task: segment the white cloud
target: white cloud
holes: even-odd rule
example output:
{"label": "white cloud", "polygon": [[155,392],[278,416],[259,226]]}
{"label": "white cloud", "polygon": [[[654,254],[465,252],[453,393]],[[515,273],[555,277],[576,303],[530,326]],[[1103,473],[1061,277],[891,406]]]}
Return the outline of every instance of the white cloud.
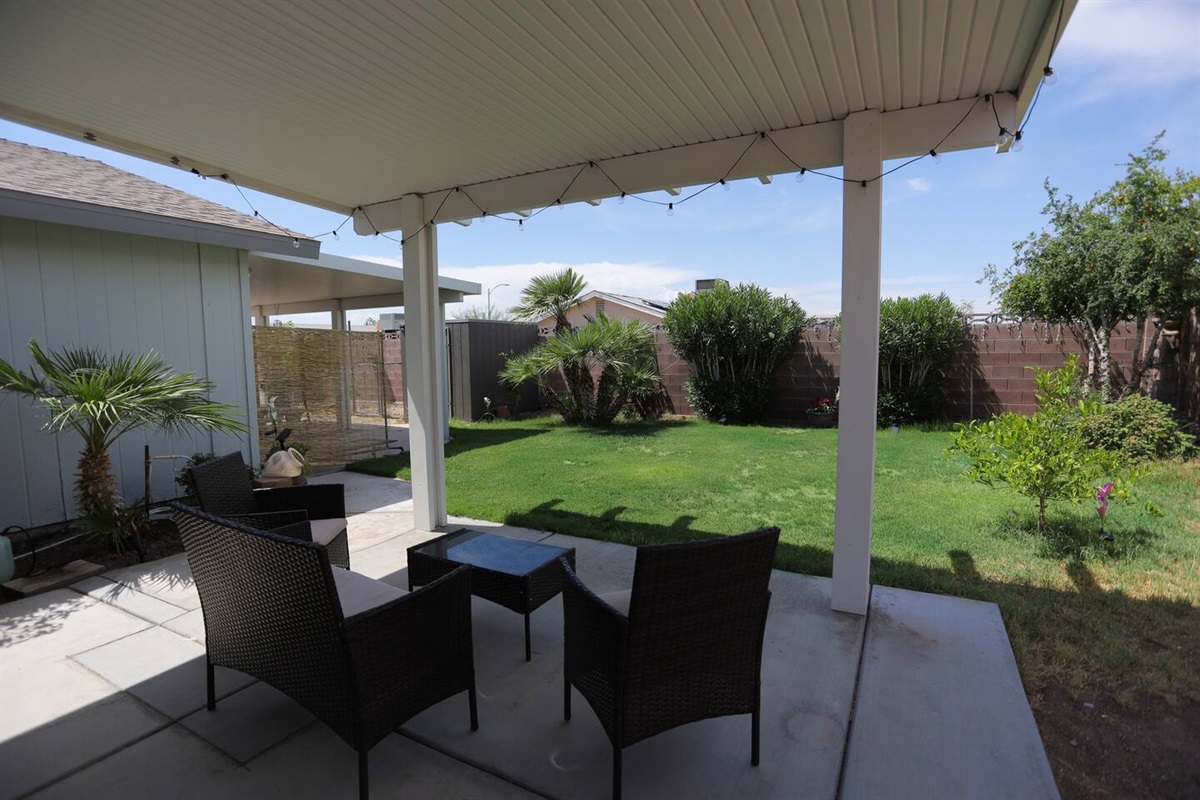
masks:
{"label": "white cloud", "polygon": [[1085,0],[1077,6],[1064,33],[1053,62],[1056,70],[1065,75],[1075,72],[1086,76],[1084,88],[1076,94],[1075,103],[1081,105],[1120,93],[1159,89],[1179,83],[1195,83],[1200,77],[1200,5],[1193,0],[1171,0],[1124,2],[1089,2]]}
{"label": "white cloud", "polygon": [[929,180],[923,177],[915,177],[905,181],[905,185],[913,194],[924,194],[931,191],[932,185]]}
{"label": "white cloud", "polygon": [[[692,289],[695,279],[708,276],[695,271],[652,262],[615,263],[611,262],[538,262],[463,267],[443,264],[438,268],[441,275],[481,284],[481,295],[467,298],[464,304],[451,304],[446,307],[448,316],[464,306],[484,306],[487,290],[492,287],[491,301],[494,307],[507,308],[517,304],[520,292],[533,277],[569,268],[583,275],[590,289],[670,302],[679,292]],[[372,256],[356,256],[364,260],[395,266],[402,266],[401,259]]]}

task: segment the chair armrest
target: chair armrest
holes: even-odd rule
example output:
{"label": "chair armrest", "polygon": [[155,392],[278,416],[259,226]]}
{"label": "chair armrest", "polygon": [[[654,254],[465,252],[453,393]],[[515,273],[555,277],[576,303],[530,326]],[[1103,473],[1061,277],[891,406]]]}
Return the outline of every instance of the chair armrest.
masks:
{"label": "chair armrest", "polygon": [[565,558],[560,560],[564,572],[563,593],[564,621],[564,676],[587,696],[590,684],[596,683],[601,691],[616,691],[623,665],[628,622],[627,618],[592,592],[578,577]]}
{"label": "chair armrest", "polygon": [[299,523],[307,523],[309,518],[307,513],[302,509],[295,509],[291,510],[244,514],[227,514],[222,517],[256,529],[277,532],[281,528]]}
{"label": "chair armrest", "polygon": [[[371,729],[366,732],[368,741],[383,735],[424,708],[474,686],[474,674],[471,614],[470,568],[462,566],[419,590],[346,619],[345,632],[356,676],[360,702],[371,711],[362,715]],[[378,730],[372,720],[378,720]]]}
{"label": "chair armrest", "polygon": [[295,509],[304,509],[308,514],[308,519],[321,519],[346,518],[344,486],[340,484],[314,484],[307,485],[254,490],[255,503],[264,512]]}

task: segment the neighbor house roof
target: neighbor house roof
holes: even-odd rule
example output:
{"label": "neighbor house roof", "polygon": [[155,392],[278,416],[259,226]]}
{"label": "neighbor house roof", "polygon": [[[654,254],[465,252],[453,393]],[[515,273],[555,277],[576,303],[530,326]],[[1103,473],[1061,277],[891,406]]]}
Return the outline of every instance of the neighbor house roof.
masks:
{"label": "neighbor house roof", "polygon": [[304,251],[305,255],[316,256],[320,244],[292,231],[278,227],[264,220],[95,160],[0,138],[0,214],[96,228],[283,253]]}
{"label": "neighbor house roof", "polygon": [[593,290],[582,297],[581,301],[586,302],[594,298],[616,303],[660,318],[664,316],[669,304],[658,301],[626,295]]}

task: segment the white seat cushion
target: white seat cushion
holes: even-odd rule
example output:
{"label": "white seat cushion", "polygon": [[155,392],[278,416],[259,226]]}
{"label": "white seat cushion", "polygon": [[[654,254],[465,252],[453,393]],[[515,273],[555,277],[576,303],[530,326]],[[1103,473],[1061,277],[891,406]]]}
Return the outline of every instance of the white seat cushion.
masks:
{"label": "white seat cushion", "polygon": [[372,608],[392,601],[407,594],[405,591],[355,572],[336,568],[332,571],[344,617],[350,617]]}
{"label": "white seat cushion", "polygon": [[628,618],[631,599],[631,590],[623,590],[598,595],[602,600]]}
{"label": "white seat cushion", "polygon": [[312,541],[318,544],[326,545],[347,528],[347,520],[343,518],[334,518],[330,519],[311,520],[310,523],[312,534]]}

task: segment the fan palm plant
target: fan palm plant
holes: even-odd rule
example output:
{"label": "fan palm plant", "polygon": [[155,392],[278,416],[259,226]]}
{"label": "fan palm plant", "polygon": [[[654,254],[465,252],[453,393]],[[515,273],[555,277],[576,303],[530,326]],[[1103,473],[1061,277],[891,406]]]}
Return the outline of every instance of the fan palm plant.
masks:
{"label": "fan palm plant", "polygon": [[188,430],[232,432],[245,430],[247,426],[230,415],[237,409],[235,405],[211,402],[207,397],[213,386],[192,373],[174,374],[164,360],[153,351],[137,356],[123,353],[108,354],[96,348],[70,347],[47,353],[34,341],[28,343],[34,364],[26,374],[0,358],[0,389],[29,397],[46,408],[51,417],[45,428],[55,433],[70,429],[79,433],[83,441],[76,487],[76,499],[85,519],[111,518],[120,505],[108,449],[123,433],[148,425],[169,433]]}
{"label": "fan palm plant", "polygon": [[534,321],[553,315],[555,319],[555,335],[572,328],[567,318],[567,314],[574,306],[578,305],[587,285],[583,277],[571,269],[567,268],[547,275],[534,277],[526,288],[522,290],[519,304],[512,309],[512,314],[519,319]]}
{"label": "fan palm plant", "polygon": [[[601,313],[581,328],[565,330],[528,352],[508,360],[500,376],[503,382],[512,387],[534,380],[551,398],[567,422],[600,425],[610,424],[631,401],[648,397],[661,391],[656,341],[648,325],[640,321],[611,318]],[[552,388],[552,382],[560,382],[561,389]]]}

